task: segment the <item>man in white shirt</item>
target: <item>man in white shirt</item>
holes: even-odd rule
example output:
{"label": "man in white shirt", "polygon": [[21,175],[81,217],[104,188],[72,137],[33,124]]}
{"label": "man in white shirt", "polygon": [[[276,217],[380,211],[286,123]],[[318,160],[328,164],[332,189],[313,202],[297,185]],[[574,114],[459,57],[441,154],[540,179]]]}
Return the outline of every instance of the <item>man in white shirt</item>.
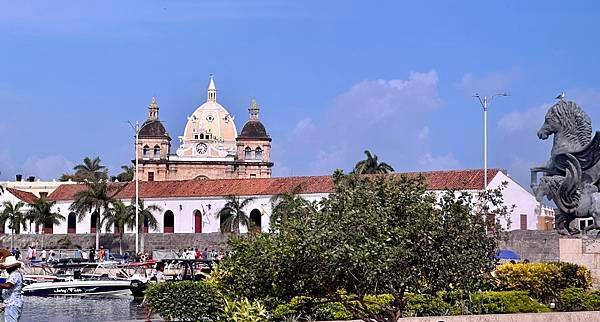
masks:
{"label": "man in white shirt", "polygon": [[41,253],[41,259],[42,261],[46,261],[47,259],[47,252],[45,248],[44,247]]}

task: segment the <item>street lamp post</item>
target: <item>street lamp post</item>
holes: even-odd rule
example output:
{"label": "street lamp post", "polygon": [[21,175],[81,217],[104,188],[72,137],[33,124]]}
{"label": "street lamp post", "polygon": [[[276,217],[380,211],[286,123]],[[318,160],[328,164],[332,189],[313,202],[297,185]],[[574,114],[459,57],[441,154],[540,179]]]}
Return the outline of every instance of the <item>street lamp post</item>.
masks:
{"label": "street lamp post", "polygon": [[[483,109],[484,115],[484,190],[487,190],[488,180],[487,172],[488,168],[487,161],[487,123],[488,101],[487,95],[482,97],[478,94],[473,95],[478,99]],[[500,94],[495,94],[488,98],[490,102],[494,97],[502,96],[510,96],[506,93],[498,93]]]}
{"label": "street lamp post", "polygon": [[135,162],[134,178],[135,182],[135,213],[136,211],[135,220],[135,253],[137,256],[139,249],[138,251],[139,243],[139,226],[138,228],[139,222],[139,181],[138,168],[139,164],[138,147],[139,132],[140,128],[137,120],[135,126],[130,122],[129,123],[135,131],[135,142],[134,144]]}

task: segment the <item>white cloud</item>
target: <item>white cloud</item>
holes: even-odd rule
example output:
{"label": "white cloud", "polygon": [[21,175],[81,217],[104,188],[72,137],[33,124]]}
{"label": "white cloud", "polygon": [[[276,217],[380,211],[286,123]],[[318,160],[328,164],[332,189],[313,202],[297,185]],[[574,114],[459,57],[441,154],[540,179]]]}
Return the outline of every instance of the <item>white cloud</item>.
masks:
{"label": "white cloud", "polygon": [[544,103],[536,107],[531,108],[524,111],[513,111],[501,117],[498,123],[498,129],[505,134],[516,132],[527,131],[532,129],[541,127],[543,123],[545,114],[548,108],[552,104],[548,103]]}
{"label": "white cloud", "polygon": [[421,166],[422,170],[428,170],[451,169],[455,169],[460,168],[460,162],[454,157],[452,153],[444,155],[438,156],[434,156],[429,153],[426,153],[420,157],[418,161],[419,165]]}
{"label": "white cloud", "polygon": [[71,172],[75,164],[61,155],[50,155],[45,157],[30,156],[24,163],[22,167],[23,174],[27,176],[34,176],[39,178],[48,180],[57,178],[62,174],[66,172]]}
{"label": "white cloud", "polygon": [[513,70],[502,72],[493,72],[489,73],[484,76],[477,76],[471,73],[466,73],[457,84],[457,88],[469,95],[472,95],[476,93],[483,95],[492,95],[498,93],[510,92],[510,87],[520,76],[520,72],[514,69]]}
{"label": "white cloud", "polygon": [[[352,86],[345,92],[335,97],[327,107],[318,120],[307,117],[298,121],[288,137],[287,147],[285,155],[287,167],[296,166],[294,173],[313,174],[327,174],[338,168],[351,169],[358,160],[364,158],[363,151],[367,149],[376,154],[380,160],[390,164],[399,171],[410,170],[423,167],[418,161],[419,157],[429,152],[428,145],[430,128],[426,125],[429,114],[441,107],[443,102],[438,93],[438,73],[433,70],[425,73],[412,72],[407,79],[375,80],[363,80]],[[447,165],[455,164],[448,159]]]}
{"label": "white cloud", "polygon": [[419,140],[426,140],[430,137],[429,136],[430,131],[428,126],[425,126],[419,131],[418,136],[417,136]]}

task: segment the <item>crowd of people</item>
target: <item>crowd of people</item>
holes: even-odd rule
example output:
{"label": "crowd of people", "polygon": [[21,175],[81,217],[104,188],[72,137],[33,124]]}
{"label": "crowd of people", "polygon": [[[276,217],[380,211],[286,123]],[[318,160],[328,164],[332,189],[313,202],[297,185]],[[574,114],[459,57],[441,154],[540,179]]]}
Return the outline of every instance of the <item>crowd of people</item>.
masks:
{"label": "crowd of people", "polygon": [[179,249],[176,255],[178,259],[185,259],[208,260],[214,260],[219,261],[223,259],[224,257],[228,255],[222,248],[219,252],[213,249],[209,251],[207,247],[202,251],[198,248],[190,247],[186,249]]}

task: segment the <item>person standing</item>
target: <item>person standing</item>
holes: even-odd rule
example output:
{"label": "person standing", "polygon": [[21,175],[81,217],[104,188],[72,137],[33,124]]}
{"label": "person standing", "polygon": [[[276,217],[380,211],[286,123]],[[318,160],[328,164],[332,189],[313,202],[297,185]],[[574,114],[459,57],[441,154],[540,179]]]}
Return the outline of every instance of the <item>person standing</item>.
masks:
{"label": "person standing", "polygon": [[74,254],[74,258],[78,259],[82,259],[83,258],[83,254],[81,250],[80,246],[77,246],[75,251]]}
{"label": "person standing", "polygon": [[100,250],[98,252],[98,259],[100,262],[104,262],[105,258],[105,254],[106,254],[103,246],[100,246]]}
{"label": "person standing", "polygon": [[47,259],[47,252],[45,248],[44,247],[41,253],[41,259],[44,263]]}
{"label": "person standing", "polygon": [[32,259],[33,249],[31,246],[28,246],[27,253],[27,258],[25,259],[30,260]]}
{"label": "person standing", "polygon": [[22,286],[23,288],[23,277],[19,269],[22,265],[22,263],[16,260],[15,256],[9,256],[5,258],[4,263],[0,263],[0,268],[6,269],[6,271],[10,274],[5,283],[0,283],[0,289],[2,289],[2,298],[5,306],[4,315],[4,320],[7,322],[18,322],[21,316],[23,305]]}
{"label": "person standing", "polygon": [[18,261],[19,259],[20,261],[21,253],[18,247],[17,246],[15,253],[15,257]]}

